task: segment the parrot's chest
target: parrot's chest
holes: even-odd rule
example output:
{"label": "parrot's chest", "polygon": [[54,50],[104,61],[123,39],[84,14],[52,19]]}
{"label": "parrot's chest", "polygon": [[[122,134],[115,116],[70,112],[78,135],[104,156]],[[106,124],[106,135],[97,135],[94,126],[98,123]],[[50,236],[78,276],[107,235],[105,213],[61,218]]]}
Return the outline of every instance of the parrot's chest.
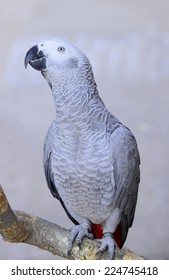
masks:
{"label": "parrot's chest", "polygon": [[106,218],[112,212],[112,203],[114,192],[114,185],[113,170],[112,157],[110,151],[109,142],[105,139],[95,139],[93,138],[88,141],[77,143],[78,139],[72,138],[69,144],[65,143],[58,143],[52,158],[55,172],[54,178],[59,194],[66,205],[70,210],[70,208],[75,212],[77,211],[79,214],[87,216],[93,223],[99,223]]}

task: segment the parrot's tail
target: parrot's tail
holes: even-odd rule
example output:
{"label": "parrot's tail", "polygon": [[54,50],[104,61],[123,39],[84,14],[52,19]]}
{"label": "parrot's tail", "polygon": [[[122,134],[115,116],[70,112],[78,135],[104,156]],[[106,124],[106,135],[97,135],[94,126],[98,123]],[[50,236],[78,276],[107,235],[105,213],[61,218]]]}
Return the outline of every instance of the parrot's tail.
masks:
{"label": "parrot's tail", "polygon": [[[101,239],[103,235],[102,225],[100,224],[92,224],[91,226],[91,230],[95,239]],[[114,238],[119,248],[121,248],[121,236],[122,230],[121,223],[119,223],[119,224],[116,229],[116,230],[113,235]]]}

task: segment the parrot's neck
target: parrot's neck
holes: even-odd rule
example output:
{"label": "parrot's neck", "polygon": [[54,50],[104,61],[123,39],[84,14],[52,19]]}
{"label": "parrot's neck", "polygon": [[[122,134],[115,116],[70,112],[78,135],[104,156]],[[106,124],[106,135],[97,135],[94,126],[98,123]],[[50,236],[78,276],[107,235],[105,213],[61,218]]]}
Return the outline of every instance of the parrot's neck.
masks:
{"label": "parrot's neck", "polygon": [[82,134],[87,131],[94,130],[100,130],[105,129],[105,124],[108,112],[106,108],[98,94],[97,87],[93,77],[92,73],[88,75],[82,75],[82,73],[78,73],[78,75],[70,76],[63,80],[58,81],[52,85],[52,91],[55,105],[56,113],[56,118],[57,126],[65,127],[67,129],[71,131],[75,130]]}

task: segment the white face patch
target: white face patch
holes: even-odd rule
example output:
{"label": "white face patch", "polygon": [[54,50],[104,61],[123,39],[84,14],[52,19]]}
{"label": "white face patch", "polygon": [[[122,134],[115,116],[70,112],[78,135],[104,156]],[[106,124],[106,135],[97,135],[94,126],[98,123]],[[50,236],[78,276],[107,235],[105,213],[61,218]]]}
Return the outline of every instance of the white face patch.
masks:
{"label": "white face patch", "polygon": [[60,40],[50,40],[38,44],[38,46],[39,50],[43,50],[42,51],[46,57],[47,61],[47,65],[52,65],[55,63],[59,63],[57,64],[61,66],[62,62],[69,62],[70,60],[70,65],[71,67],[75,66],[75,63],[77,65],[78,58],[80,57],[81,52],[75,47],[67,42]]}

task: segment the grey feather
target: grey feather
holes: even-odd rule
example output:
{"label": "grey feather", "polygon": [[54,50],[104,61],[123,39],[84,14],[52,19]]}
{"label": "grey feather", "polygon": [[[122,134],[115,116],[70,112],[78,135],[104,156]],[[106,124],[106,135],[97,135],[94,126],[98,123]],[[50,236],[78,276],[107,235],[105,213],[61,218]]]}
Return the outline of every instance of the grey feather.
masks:
{"label": "grey feather", "polygon": [[51,155],[53,147],[53,144],[55,132],[55,122],[54,120],[48,130],[48,132],[45,139],[44,143],[44,147],[43,162],[44,170],[48,186],[53,196],[59,199],[59,195],[56,187],[54,181],[53,174],[51,166]]}
{"label": "grey feather", "polygon": [[74,224],[78,224],[78,222],[71,216],[66,207],[57,190],[57,188],[54,181],[54,178],[52,170],[51,161],[51,153],[52,155],[54,137],[56,129],[56,124],[54,120],[48,130],[44,143],[43,163],[45,175],[47,183],[50,190],[53,196],[59,200],[67,214]]}
{"label": "grey feather", "polygon": [[140,183],[140,169],[139,167],[140,163],[140,159],[136,141],[133,135],[129,129],[122,125],[118,130],[116,130],[114,134],[112,134],[111,140],[113,152],[114,172],[116,180],[116,186],[117,190],[113,201],[120,210],[121,216],[122,234],[121,245],[125,244],[124,243],[129,229],[132,225],[134,217],[137,200],[139,181]]}

